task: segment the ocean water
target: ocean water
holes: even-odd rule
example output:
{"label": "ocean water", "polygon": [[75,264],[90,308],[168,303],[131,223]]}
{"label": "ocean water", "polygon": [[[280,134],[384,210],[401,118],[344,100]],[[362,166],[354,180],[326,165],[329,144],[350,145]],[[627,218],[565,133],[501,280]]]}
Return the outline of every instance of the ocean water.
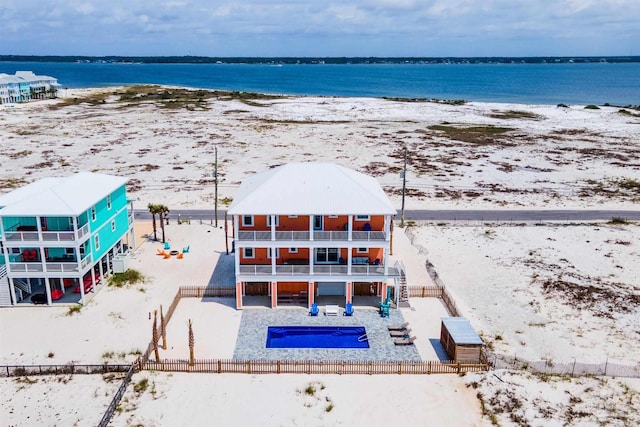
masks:
{"label": "ocean water", "polygon": [[640,105],[640,63],[573,63],[551,64],[355,64],[333,65],[201,64],[149,64],[0,62],[0,72],[13,73],[17,70],[31,70],[37,73],[56,77],[64,88],[98,87],[144,83],[276,94],[305,95],[457,99],[488,102],[546,104],[589,104]]}

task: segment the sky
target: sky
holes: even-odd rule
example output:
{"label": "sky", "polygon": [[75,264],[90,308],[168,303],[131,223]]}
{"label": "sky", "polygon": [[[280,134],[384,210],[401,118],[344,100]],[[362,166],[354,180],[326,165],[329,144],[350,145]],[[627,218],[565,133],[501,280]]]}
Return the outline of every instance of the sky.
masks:
{"label": "sky", "polygon": [[38,0],[0,0],[0,54],[120,56],[298,56],[384,56],[615,56],[640,55],[640,0],[302,0]]}

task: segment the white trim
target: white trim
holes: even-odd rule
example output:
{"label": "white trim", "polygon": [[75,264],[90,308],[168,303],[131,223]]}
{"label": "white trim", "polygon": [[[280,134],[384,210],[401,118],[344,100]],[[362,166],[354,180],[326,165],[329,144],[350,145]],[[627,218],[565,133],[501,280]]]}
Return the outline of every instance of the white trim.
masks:
{"label": "white trim", "polygon": [[355,221],[370,221],[370,215],[355,215]]}
{"label": "white trim", "polygon": [[288,218],[298,218],[298,215],[288,215]]}
{"label": "white trim", "polygon": [[[242,215],[242,226],[249,227],[253,227],[254,225],[254,216],[252,215]],[[250,220],[249,224],[245,222],[245,218],[246,219],[249,218]]]}
{"label": "white trim", "polygon": [[298,248],[288,248],[288,252],[289,254],[298,253]]}
{"label": "white trim", "polygon": [[[268,259],[272,259],[272,256],[271,256],[273,248],[268,248],[267,257]],[[276,252],[275,251],[276,256],[275,257],[276,259],[280,258],[280,253],[279,248],[275,248]]]}
{"label": "white trim", "polygon": [[[272,226],[271,221],[272,215],[267,215],[267,226],[270,227]],[[277,215],[275,215],[275,226],[278,227],[279,225],[279,216]]]}
{"label": "white trim", "polygon": [[96,251],[98,251],[100,249],[100,245],[99,234],[95,234],[94,237],[94,246]]}
{"label": "white trim", "polygon": [[94,206],[92,207],[91,208],[91,221],[94,222],[97,220],[97,211],[95,206]]}
{"label": "white trim", "polygon": [[113,220],[111,222],[111,231],[114,232],[116,231],[116,222],[117,221]]}
{"label": "white trim", "polygon": [[369,253],[369,249],[367,248],[356,248],[356,253],[363,254],[367,254]]}
{"label": "white trim", "polygon": [[107,210],[111,210],[112,207],[111,194],[108,194],[106,197]]}
{"label": "white trim", "polygon": [[[334,248],[336,247],[330,248],[323,247],[321,248],[314,248],[313,253],[314,262],[318,264],[338,264],[339,262],[341,252],[340,248]],[[318,260],[318,250],[320,250],[322,249],[326,250],[326,259],[324,260]],[[329,261],[329,253],[330,249],[332,251],[337,251],[336,256],[337,254],[336,260],[334,261]]]}

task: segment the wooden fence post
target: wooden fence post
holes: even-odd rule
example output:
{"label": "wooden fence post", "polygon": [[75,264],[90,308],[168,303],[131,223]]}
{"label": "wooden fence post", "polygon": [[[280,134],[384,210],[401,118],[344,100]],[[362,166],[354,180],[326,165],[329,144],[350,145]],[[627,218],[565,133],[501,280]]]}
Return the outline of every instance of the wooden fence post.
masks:
{"label": "wooden fence post", "polygon": [[221,373],[222,371],[222,365],[221,360],[219,360],[217,361],[218,367],[218,373]]}

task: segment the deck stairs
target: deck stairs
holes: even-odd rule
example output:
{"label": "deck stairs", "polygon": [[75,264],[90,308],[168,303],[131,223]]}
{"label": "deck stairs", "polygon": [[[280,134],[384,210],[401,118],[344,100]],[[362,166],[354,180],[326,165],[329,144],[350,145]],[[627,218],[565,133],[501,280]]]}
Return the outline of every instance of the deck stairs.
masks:
{"label": "deck stairs", "polygon": [[6,269],[6,265],[0,265],[0,307],[5,306],[10,306],[12,305],[11,301],[9,284]]}
{"label": "deck stairs", "polygon": [[398,301],[398,307],[403,308],[410,307],[408,292],[408,287],[406,277],[406,270],[404,265],[401,261],[396,263],[396,267],[400,274],[398,285],[399,290]]}

